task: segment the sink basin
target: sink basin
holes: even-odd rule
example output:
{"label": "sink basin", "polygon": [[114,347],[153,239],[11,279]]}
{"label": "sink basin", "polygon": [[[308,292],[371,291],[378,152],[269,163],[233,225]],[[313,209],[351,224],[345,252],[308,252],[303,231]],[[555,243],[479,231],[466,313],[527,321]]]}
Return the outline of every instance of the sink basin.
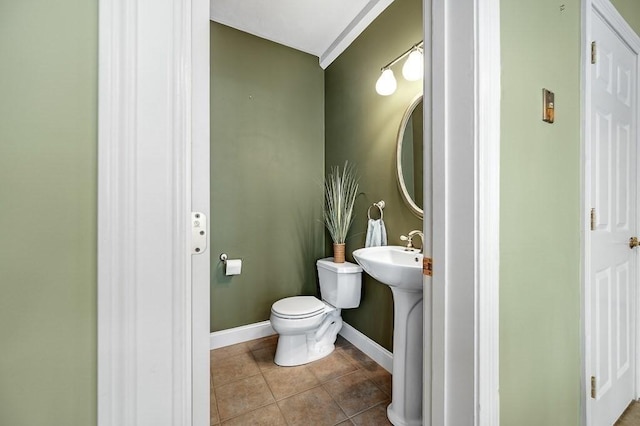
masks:
{"label": "sink basin", "polygon": [[380,282],[389,286],[393,294],[394,306],[393,366],[392,381],[392,402],[387,408],[387,415],[393,426],[422,426],[422,388],[423,352],[423,256],[418,250],[397,246],[383,246],[358,249],[353,252],[353,257],[367,273]]}
{"label": "sink basin", "polygon": [[422,279],[423,255],[416,249],[409,249],[399,246],[382,246],[380,247],[371,247],[358,249],[353,252],[353,255],[358,264],[370,275],[377,280],[392,287],[397,287],[409,290],[422,290]]}

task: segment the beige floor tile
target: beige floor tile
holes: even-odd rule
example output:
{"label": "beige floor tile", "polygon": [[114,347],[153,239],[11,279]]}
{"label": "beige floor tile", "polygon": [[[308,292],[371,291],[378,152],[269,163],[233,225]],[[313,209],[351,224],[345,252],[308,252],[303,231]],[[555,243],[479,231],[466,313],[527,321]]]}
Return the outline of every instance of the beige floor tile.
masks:
{"label": "beige floor tile", "polygon": [[352,416],[358,413],[373,407],[381,403],[389,400],[389,397],[376,386],[361,369],[355,372],[330,381],[323,384],[323,386],[348,416]]}
{"label": "beige floor tile", "polygon": [[220,418],[223,421],[273,403],[275,401],[262,375],[259,374],[246,378],[214,388],[215,392]]}
{"label": "beige floor tile", "polygon": [[347,419],[345,414],[326,391],[321,387],[317,387],[277,402],[289,426],[304,426],[335,425]]}
{"label": "beige floor tile", "polygon": [[358,368],[367,363],[375,362],[373,360],[351,344],[347,342],[349,344],[338,348],[338,349],[343,356],[350,361],[356,364]]}
{"label": "beige floor tile", "polygon": [[340,335],[338,335],[335,343],[335,347],[338,348],[354,346],[352,344],[343,337]]}
{"label": "beige floor tile", "polygon": [[614,426],[636,426],[640,425],[640,402],[632,402],[620,418],[615,424]]}
{"label": "beige floor tile", "polygon": [[387,395],[391,396],[392,392],[392,375],[386,370],[381,366],[374,361],[371,360],[370,362],[362,363],[361,368],[373,382],[381,388]]}
{"label": "beige floor tile", "polygon": [[214,387],[218,387],[224,384],[243,378],[258,374],[260,371],[251,353],[244,352],[223,359],[212,364],[211,371]]}
{"label": "beige floor tile", "polygon": [[269,369],[263,372],[264,377],[277,401],[278,400],[317,386],[321,383],[305,365],[293,367],[284,367]]}
{"label": "beige floor tile", "polygon": [[276,346],[268,346],[254,351],[253,350],[252,354],[258,366],[261,371],[265,371],[269,369],[278,368],[278,367],[274,362],[274,358],[275,354]]}
{"label": "beige floor tile", "polygon": [[245,426],[249,425],[254,426],[286,426],[287,424],[280,410],[276,404],[273,404],[266,406],[250,412],[223,422],[221,426]]}
{"label": "beige floor tile", "polygon": [[349,361],[338,351],[335,351],[326,357],[308,364],[309,368],[320,381],[323,382],[345,375],[356,370],[356,367]]}
{"label": "beige floor tile", "polygon": [[387,407],[388,403],[384,403],[378,405],[355,416],[350,419],[356,425],[368,426],[373,425],[379,426],[388,425],[392,425],[392,423],[388,420],[386,412]]}
{"label": "beige floor tile", "polygon": [[254,351],[265,348],[275,346],[277,345],[278,335],[269,336],[251,341],[247,343],[250,351]]}
{"label": "beige floor tile", "polygon": [[210,360],[212,364],[219,361],[232,356],[242,353],[249,352],[249,348],[247,342],[241,343],[213,350],[210,351]]}
{"label": "beige floor tile", "polygon": [[[273,362],[278,336],[275,335],[211,351],[211,373],[210,377],[211,395],[211,425],[320,425],[350,426],[355,425],[390,425],[385,414],[391,392],[391,375],[340,335],[336,343],[336,350],[326,358],[299,367],[280,367]],[[638,424],[624,422],[615,426],[629,426]],[[382,397],[383,403],[375,402]]]}
{"label": "beige floor tile", "polygon": [[210,426],[217,425],[220,423],[216,399],[213,387],[211,387],[210,390]]}

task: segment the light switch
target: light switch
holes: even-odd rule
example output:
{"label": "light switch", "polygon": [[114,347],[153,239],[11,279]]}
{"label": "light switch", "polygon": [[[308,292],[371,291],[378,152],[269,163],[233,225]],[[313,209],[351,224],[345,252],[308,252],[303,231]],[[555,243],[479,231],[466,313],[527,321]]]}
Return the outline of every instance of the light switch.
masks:
{"label": "light switch", "polygon": [[550,123],[554,123],[555,110],[554,93],[548,90],[543,88],[543,121]]}

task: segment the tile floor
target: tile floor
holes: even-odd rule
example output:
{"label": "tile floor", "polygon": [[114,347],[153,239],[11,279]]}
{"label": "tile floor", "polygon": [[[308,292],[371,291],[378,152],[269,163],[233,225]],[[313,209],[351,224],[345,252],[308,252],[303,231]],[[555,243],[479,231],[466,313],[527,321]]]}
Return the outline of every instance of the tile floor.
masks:
{"label": "tile floor", "polygon": [[640,402],[634,400],[629,406],[620,418],[615,424],[614,426],[636,426],[640,425]]}
{"label": "tile floor", "polygon": [[327,357],[309,364],[295,367],[278,367],[273,361],[278,336],[271,336],[211,351],[211,425],[291,425],[391,425],[386,416],[386,407],[390,403],[392,375],[340,336],[336,343],[336,350]]}

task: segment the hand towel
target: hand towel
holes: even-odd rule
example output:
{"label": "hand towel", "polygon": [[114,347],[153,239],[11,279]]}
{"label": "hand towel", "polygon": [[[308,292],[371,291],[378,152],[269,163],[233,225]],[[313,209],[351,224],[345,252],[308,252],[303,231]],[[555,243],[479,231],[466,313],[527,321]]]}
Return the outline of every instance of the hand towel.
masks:
{"label": "hand towel", "polygon": [[365,247],[371,247],[387,245],[387,238],[386,229],[384,223],[382,219],[369,219],[365,244]]}

